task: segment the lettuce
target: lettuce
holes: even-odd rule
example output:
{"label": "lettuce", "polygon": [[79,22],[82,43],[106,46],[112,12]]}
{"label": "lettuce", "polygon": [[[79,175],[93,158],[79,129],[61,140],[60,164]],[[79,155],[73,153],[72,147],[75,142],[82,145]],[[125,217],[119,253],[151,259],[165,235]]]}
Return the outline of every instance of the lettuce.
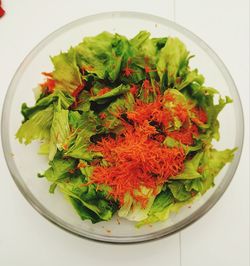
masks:
{"label": "lettuce", "polygon": [[58,148],[59,152],[60,151],[64,149],[63,146],[65,143],[70,133],[70,130],[68,118],[69,111],[61,108],[60,103],[59,103],[55,110],[51,127],[50,132],[50,143],[49,160],[52,160]]}
{"label": "lettuce", "polygon": [[49,141],[50,139],[50,130],[52,123],[54,113],[54,109],[53,105],[50,105],[50,106],[43,110],[37,112],[28,120],[23,123],[19,129],[16,134],[16,138],[20,141],[18,142],[28,144],[30,143],[34,140],[42,140]]}
{"label": "lettuce", "polygon": [[95,74],[98,78],[103,79],[107,78],[112,81],[116,80],[120,72],[123,59],[123,57],[128,57],[126,56],[129,45],[128,40],[124,37],[118,34],[113,35],[107,32],[104,32],[94,37],[88,37],[84,38],[83,42],[76,46],[75,49],[77,56],[78,64],[89,73]]}
{"label": "lettuce", "polygon": [[189,160],[186,161],[184,167],[184,171],[178,175],[170,178],[175,180],[178,179],[195,179],[201,177],[201,175],[198,171],[198,170],[200,163],[201,160],[203,156],[203,152],[197,152],[193,158]]}
{"label": "lettuce", "polygon": [[232,161],[234,157],[234,152],[238,149],[227,149],[222,151],[218,151],[214,149],[209,148],[205,148],[204,154],[200,167],[202,170],[203,189],[200,191],[203,195],[210,187],[214,186],[214,180],[221,170],[225,165],[226,164]]}
{"label": "lettuce", "polygon": [[61,107],[64,109],[68,109],[72,104],[74,101],[74,100],[69,94],[65,93],[60,90],[55,90],[55,92],[51,94],[46,96],[44,95],[37,100],[35,105],[31,107],[28,107],[26,103],[23,103],[21,108],[21,112],[24,117],[24,122],[32,117],[32,115],[41,110],[43,110],[53,103],[58,101],[60,100]]}
{"label": "lettuce", "polygon": [[[121,207],[118,212],[119,217],[122,217],[132,221],[140,221],[145,219],[148,217],[148,213],[150,210],[153,204],[154,200],[156,196],[153,190],[153,189],[148,188],[144,187],[141,186],[139,190],[134,191],[134,195],[143,197],[148,198],[148,201],[145,207],[142,206],[140,202],[138,202],[128,193],[126,194],[124,199],[124,203]],[[160,190],[160,187],[157,189]]]}
{"label": "lettuce", "polygon": [[173,84],[175,84],[178,73],[183,70],[182,69],[187,67],[189,61],[188,57],[189,53],[186,49],[185,45],[177,38],[168,38],[166,43],[165,45],[161,50],[159,55],[159,59],[157,63],[157,72],[159,76],[161,83],[162,86],[164,86],[164,79],[167,79],[166,86],[173,86]]}
{"label": "lettuce", "polygon": [[101,112],[105,114],[105,118],[102,120],[102,124],[107,126],[109,130],[117,131],[115,130],[119,129],[122,126],[121,119],[119,119],[117,115],[124,114],[128,111],[132,111],[135,101],[133,95],[129,92],[123,95],[125,96],[122,98],[118,98],[114,101],[106,108]]}
{"label": "lettuce", "polygon": [[114,88],[108,92],[105,93],[105,94],[98,96],[91,97],[90,96],[89,101],[97,102],[99,104],[105,103],[107,99],[112,99],[114,97],[124,94],[130,90],[130,86],[121,84],[121,85],[117,86],[119,87]]}
{"label": "lettuce", "polygon": [[147,217],[136,224],[137,227],[140,227],[146,224],[150,224],[154,223],[158,221],[165,220],[169,215],[170,206],[173,206],[174,200],[174,199],[171,193],[167,190],[168,191],[163,191],[156,197],[150,210]]}
{"label": "lettuce", "polygon": [[117,209],[117,204],[111,199],[104,198],[102,194],[97,192],[95,185],[83,186],[78,186],[82,184],[82,181],[80,177],[78,177],[72,182],[67,183],[63,182],[58,184],[61,192],[65,194],[65,196],[69,197],[71,202],[76,210],[80,215],[82,219],[86,219],[85,212],[87,212],[89,217],[88,217],[93,223],[98,222],[103,220],[106,221],[111,219],[114,213]]}
{"label": "lettuce", "polygon": [[82,159],[88,161],[90,161],[97,156],[101,157],[101,154],[92,152],[87,150],[87,149],[91,142],[89,138],[97,133],[97,126],[100,122],[98,123],[99,120],[97,116],[91,111],[82,114],[79,121],[77,126],[74,130],[74,131],[67,140],[66,146],[69,148],[65,151],[65,155],[68,156],[75,158]]}
{"label": "lettuce", "polygon": [[68,52],[59,54],[59,55],[52,57],[51,58],[53,64],[55,69],[52,74],[53,79],[56,81],[56,86],[62,90],[71,93],[80,85],[82,84],[82,80],[80,71],[77,65],[76,58],[76,53],[75,49],[71,48]]}
{"label": "lettuce", "polygon": [[165,191],[160,193],[156,198],[151,209],[147,218],[143,220],[138,222],[135,226],[139,228],[147,224],[152,224],[161,221],[165,221],[169,217],[171,213],[177,213],[181,208],[190,204],[199,197],[199,193],[198,195],[188,200],[181,202],[175,202],[174,199],[171,194],[168,190]]}

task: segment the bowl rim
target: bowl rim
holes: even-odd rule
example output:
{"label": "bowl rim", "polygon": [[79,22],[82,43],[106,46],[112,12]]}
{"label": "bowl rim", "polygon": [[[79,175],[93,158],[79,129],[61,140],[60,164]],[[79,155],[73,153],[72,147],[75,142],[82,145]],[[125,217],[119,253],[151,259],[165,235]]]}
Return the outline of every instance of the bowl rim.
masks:
{"label": "bowl rim", "polygon": [[[49,34],[36,45],[26,56],[16,71],[11,81],[5,96],[2,112],[1,127],[1,137],[4,156],[10,173],[19,190],[35,210],[48,220],[62,229],[80,237],[91,240],[115,244],[131,244],[150,241],[169,236],[180,231],[198,220],[214,206],[224,193],[229,185],[237,169],[242,151],[244,135],[244,121],[241,100],[235,84],[226,66],[216,53],[200,38],[196,35],[182,26],[168,19],[150,14],[140,12],[124,11],[114,11],[99,13],[83,17],[66,24]],[[12,95],[14,94],[16,85],[25,67],[40,50],[49,42],[64,32],[74,27],[83,23],[87,23],[99,19],[111,18],[113,17],[136,18],[143,19],[168,26],[179,32],[194,42],[207,53],[212,60],[220,69],[222,74],[228,85],[230,91],[234,97],[234,101],[238,108],[235,108],[237,120],[237,129],[236,144],[238,148],[233,161],[229,166],[227,178],[224,180],[223,184],[218,187],[211,198],[190,215],[177,223],[167,228],[146,235],[123,237],[105,236],[79,230],[68,223],[57,217],[43,206],[29,191],[22,179],[16,167],[14,162],[11,158],[11,149],[8,132],[9,124],[8,118],[9,110],[8,103],[11,102]]]}

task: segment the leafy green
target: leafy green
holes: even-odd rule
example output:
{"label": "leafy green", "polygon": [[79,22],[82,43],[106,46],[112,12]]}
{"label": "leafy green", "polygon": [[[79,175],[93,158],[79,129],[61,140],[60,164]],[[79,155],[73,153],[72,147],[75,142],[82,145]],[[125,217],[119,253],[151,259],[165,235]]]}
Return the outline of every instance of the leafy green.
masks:
{"label": "leafy green", "polygon": [[50,132],[50,146],[49,159],[52,160],[55,154],[57,149],[60,151],[63,150],[63,145],[66,141],[70,133],[70,130],[68,118],[69,111],[61,108],[60,104],[58,104],[58,105],[55,109],[55,110],[51,127]]}
{"label": "leafy green", "polygon": [[202,170],[203,182],[203,187],[201,191],[203,195],[210,187],[214,185],[214,179],[219,173],[226,163],[227,163],[231,162],[234,156],[235,149],[229,150],[231,149],[227,149],[223,151],[218,151],[214,149],[205,148],[204,155],[200,166]]}
{"label": "leafy green", "polygon": [[84,38],[83,42],[76,46],[75,49],[77,56],[78,64],[89,73],[96,74],[98,78],[103,79],[107,78],[112,81],[116,80],[120,72],[122,61],[126,55],[128,47],[128,40],[124,37],[118,34],[113,35],[112,33],[104,32],[94,37],[88,37]]}
{"label": "leafy green", "polygon": [[185,45],[177,38],[168,38],[166,43],[165,45],[161,50],[159,55],[159,59],[157,65],[157,71],[160,78],[161,84],[164,85],[163,83],[165,74],[167,77],[167,86],[170,86],[175,83],[177,77],[179,72],[188,65],[188,59],[189,53],[186,49]]}
{"label": "leafy green", "polygon": [[50,130],[53,118],[54,113],[54,109],[52,105],[46,108],[46,109],[39,111],[33,115],[30,119],[23,123],[19,129],[16,134],[16,138],[18,139],[20,143],[23,143],[28,144],[34,140],[45,140],[49,141],[50,137]]}
{"label": "leafy green", "polygon": [[173,206],[174,200],[173,196],[172,195],[169,190],[168,190],[160,193],[155,199],[149,212],[147,217],[137,223],[137,227],[139,227],[146,224],[151,224],[156,222],[159,221],[167,219],[167,218],[169,214],[169,207],[172,206]]}
{"label": "leafy green", "polygon": [[68,52],[64,53],[60,53],[59,55],[52,57],[51,58],[53,64],[55,69],[52,74],[53,78],[56,82],[57,86],[64,91],[72,93],[78,86],[82,84],[81,74],[76,61],[76,52],[74,48],[70,48]]}
{"label": "leafy green", "polygon": [[178,83],[174,86],[179,90],[180,90],[188,86],[189,84],[194,83],[192,84],[197,83],[198,85],[202,85],[204,82],[204,78],[203,76],[199,74],[197,69],[196,69],[192,71],[187,71],[187,72],[184,77],[181,78],[181,82]]}
{"label": "leafy green", "polygon": [[[119,216],[127,219],[133,221],[139,221],[147,218],[148,217],[148,213],[150,210],[153,204],[155,197],[153,189],[148,188],[144,187],[140,187],[139,190],[134,191],[134,195],[148,198],[148,200],[147,204],[144,208],[139,201],[138,203],[128,192],[125,196],[124,199],[124,203],[119,210],[118,213]],[[157,189],[160,190],[160,188]]]}
{"label": "leafy green", "polygon": [[76,164],[76,160],[69,158],[65,159],[60,156],[62,155],[58,155],[49,163],[50,167],[44,172],[43,176],[45,176],[49,182],[55,182],[61,179],[65,178],[69,176],[69,171],[73,169],[75,169],[74,168]]}
{"label": "leafy green", "polygon": [[67,151],[65,151],[65,155],[75,158],[82,159],[88,161],[90,161],[97,156],[101,156],[101,154],[92,152],[87,150],[88,147],[91,142],[90,137],[96,134],[97,130],[97,125],[101,123],[99,122],[98,124],[99,118],[92,112],[94,111],[90,111],[82,114],[77,126],[74,130],[74,131],[68,139],[67,147],[68,146],[69,147]]}
{"label": "leafy green", "polygon": [[196,100],[200,107],[201,106],[206,111],[208,119],[207,123],[207,127],[208,129],[205,134],[204,133],[201,137],[206,143],[210,143],[213,138],[218,141],[220,137],[219,132],[219,125],[218,116],[219,114],[228,103],[232,103],[232,98],[231,100],[228,96],[223,99],[220,95],[219,98],[218,104],[215,104],[214,98],[217,93],[218,95],[218,91],[214,89],[209,87],[199,86],[193,85],[192,89],[189,93],[188,91],[189,97],[190,97]]}
{"label": "leafy green", "polygon": [[103,193],[97,192],[95,185],[82,186],[83,182],[82,183],[82,178],[78,177],[74,177],[70,182],[66,183],[62,182],[57,184],[60,189],[66,196],[70,198],[70,200],[76,210],[80,215],[82,219],[86,219],[86,215],[93,223],[105,220],[110,220],[117,209],[117,204],[110,198],[108,199],[104,197]]}
{"label": "leafy green", "polygon": [[187,191],[183,182],[181,181],[174,181],[169,184],[168,185],[169,188],[175,199],[177,199],[179,201],[185,201],[191,198],[192,196],[192,194],[188,191]]}
{"label": "leafy green", "polygon": [[140,227],[147,224],[152,224],[161,221],[165,221],[169,217],[171,213],[177,213],[181,208],[190,204],[196,199],[200,196],[199,195],[198,193],[197,196],[193,197],[188,200],[181,202],[174,202],[174,200],[171,194],[167,189],[165,192],[161,192],[156,198],[147,218],[143,220],[138,222],[135,227]]}
{"label": "leafy green", "polygon": [[184,171],[176,176],[172,177],[172,179],[194,179],[200,177],[201,177],[201,175],[198,171],[199,165],[201,160],[203,156],[203,152],[199,152],[195,154],[195,155],[191,160],[187,160],[185,163],[184,167]]}
{"label": "leafy green", "polygon": [[103,110],[103,112],[105,115],[105,117],[102,122],[110,130],[114,130],[119,129],[119,128],[121,125],[121,119],[118,118],[119,114],[125,113],[132,110],[135,102],[133,95],[129,92],[125,94],[123,98],[119,98],[110,104],[107,108]]}
{"label": "leafy green", "polygon": [[66,109],[74,102],[73,98],[69,95],[65,93],[60,90],[57,90],[51,94],[38,99],[35,105],[31,107],[28,107],[26,103],[23,103],[21,108],[21,112],[24,117],[24,122],[32,117],[32,115],[41,110],[43,110],[53,103],[60,100],[60,105],[61,103],[62,108]]}
{"label": "leafy green", "polygon": [[117,87],[102,95],[98,96],[90,97],[90,99],[88,100],[96,102],[100,104],[105,103],[107,99],[124,94],[130,90],[130,86],[121,84]]}

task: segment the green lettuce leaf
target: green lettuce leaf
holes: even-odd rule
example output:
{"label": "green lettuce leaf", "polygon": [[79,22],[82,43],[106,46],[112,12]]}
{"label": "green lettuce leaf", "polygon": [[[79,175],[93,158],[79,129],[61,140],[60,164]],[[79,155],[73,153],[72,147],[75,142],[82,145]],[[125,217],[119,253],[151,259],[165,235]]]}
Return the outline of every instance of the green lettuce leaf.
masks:
{"label": "green lettuce leaf", "polygon": [[113,35],[112,33],[104,32],[96,36],[84,38],[83,42],[76,46],[75,50],[77,54],[78,64],[89,73],[95,74],[98,78],[103,79],[107,78],[112,82],[116,80],[120,72],[123,57],[127,57],[127,53],[129,48],[129,44],[127,39],[125,37],[118,34]]}
{"label": "green lettuce leaf", "polygon": [[218,116],[219,114],[227,104],[232,103],[232,98],[231,100],[228,96],[224,99],[219,95],[219,99],[217,104],[215,103],[214,98],[217,93],[218,95],[218,91],[213,88],[201,86],[196,84],[196,85],[192,84],[192,90],[189,90],[189,92],[183,92],[189,97],[195,100],[199,106],[200,106],[205,110],[207,114],[208,120],[206,124],[207,129],[205,133],[200,135],[200,139],[201,139],[206,143],[204,144],[209,144],[213,138],[218,141],[220,139],[219,128],[219,123]]}
{"label": "green lettuce leaf", "polygon": [[91,161],[92,159],[96,157],[100,157],[102,155],[99,153],[92,152],[88,150],[87,149],[90,144],[91,144],[90,137],[98,133],[97,126],[100,125],[100,121],[98,117],[93,113],[93,111],[82,113],[80,121],[78,123],[77,128],[74,129],[74,131],[68,139],[68,140],[67,144],[68,148],[65,152],[65,155],[68,156],[75,158],[82,159],[87,161]]}
{"label": "green lettuce leaf", "polygon": [[[118,212],[118,216],[121,217],[125,218],[131,221],[140,221],[146,219],[156,196],[153,190],[153,189],[148,188],[141,186],[139,190],[134,190],[134,195],[148,198],[147,206],[143,207],[142,207],[141,203],[133,199],[133,198],[128,192],[125,196],[124,199],[124,203],[120,208]],[[160,187],[158,189],[160,192]]]}
{"label": "green lettuce leaf", "polygon": [[53,78],[56,82],[57,87],[67,92],[68,92],[72,93],[76,88],[82,84],[82,80],[80,71],[77,65],[76,58],[76,52],[74,48],[70,48],[68,52],[59,54],[59,55],[50,58],[53,64],[55,69],[52,73]]}
{"label": "green lettuce leaf", "polygon": [[156,198],[149,213],[148,217],[144,220],[141,221],[136,224],[136,227],[140,227],[145,225],[148,224],[152,224],[161,221],[165,221],[169,217],[171,213],[177,213],[181,208],[190,204],[199,197],[199,193],[198,195],[190,199],[183,202],[175,202],[173,197],[170,191],[168,190],[161,192]]}
{"label": "green lettuce leaf", "polygon": [[177,199],[179,201],[186,201],[192,197],[192,193],[186,190],[184,182],[180,181],[172,181],[169,185],[168,183],[168,187],[170,190],[175,199]]}
{"label": "green lettuce leaf", "polygon": [[45,171],[43,175],[49,182],[53,182],[53,183],[59,180],[61,180],[69,177],[69,171],[75,168],[76,164],[76,160],[71,158],[64,159],[61,155],[62,154],[58,154],[53,160],[49,162],[50,167]]}
{"label": "green lettuce leaf", "polygon": [[65,194],[65,196],[69,197],[71,202],[78,213],[83,220],[90,219],[93,223],[104,220],[106,221],[111,219],[115,211],[117,210],[118,206],[111,198],[104,197],[103,193],[97,190],[95,185],[82,186],[83,182],[82,177],[74,177],[68,182],[62,182],[58,183],[59,189],[60,187],[61,192]]}
{"label": "green lettuce leaf", "polygon": [[202,169],[203,183],[203,188],[201,192],[203,195],[210,187],[214,186],[214,180],[221,170],[225,165],[226,164],[232,161],[234,157],[234,153],[237,149],[227,149],[222,151],[218,151],[214,149],[205,148],[204,155],[201,162],[200,168]]}
{"label": "green lettuce leaf", "polygon": [[182,173],[170,178],[175,180],[178,179],[195,179],[201,177],[201,175],[198,171],[199,166],[202,158],[203,156],[203,152],[197,152],[194,157],[190,160],[185,161],[184,166],[184,170]]}
{"label": "green lettuce leaf", "polygon": [[143,60],[141,60],[142,65],[138,64],[139,65],[143,68],[145,67],[145,64],[154,65],[155,65],[158,60],[159,52],[165,45],[167,40],[167,38],[150,38],[150,33],[146,31],[141,31],[133,38],[130,41],[133,57],[139,57]]}
{"label": "green lettuce leaf", "polygon": [[24,122],[32,117],[32,115],[41,110],[43,110],[53,103],[59,100],[62,107],[62,108],[67,109],[74,101],[74,100],[70,95],[59,90],[55,90],[53,93],[46,96],[41,97],[37,100],[35,105],[31,107],[28,107],[26,103],[23,103],[21,108],[21,112],[24,117]]}
{"label": "green lettuce leaf", "polygon": [[199,74],[197,69],[190,71],[188,71],[180,80],[182,81],[178,82],[176,80],[175,85],[176,89],[180,90],[186,87],[190,84],[193,83],[197,83],[198,85],[202,85],[204,82],[204,76],[200,74]]}
{"label": "green lettuce leaf", "polygon": [[101,112],[105,114],[105,118],[102,120],[102,124],[106,126],[110,130],[114,131],[122,126],[121,121],[122,120],[117,117],[120,114],[124,114],[128,111],[131,111],[133,108],[135,101],[133,95],[129,92],[128,92],[122,97],[118,98],[113,102],[105,109]]}
{"label": "green lettuce leaf", "polygon": [[62,109],[59,100],[59,103],[55,110],[51,127],[50,132],[50,145],[49,160],[52,160],[57,150],[61,151],[63,150],[63,146],[66,142],[66,141],[70,134],[70,130],[68,117],[69,111],[67,110]]}
{"label": "green lettuce leaf", "polygon": [[157,71],[160,78],[161,84],[162,86],[166,85],[164,83],[164,75],[166,75],[167,80],[166,84],[167,86],[171,86],[176,83],[175,82],[179,72],[183,69],[181,68],[186,68],[188,64],[188,59],[189,53],[186,49],[185,45],[177,38],[168,38],[166,44],[161,50],[159,55],[159,59],[157,65]]}
{"label": "green lettuce leaf", "polygon": [[148,211],[148,216],[144,219],[140,221],[135,225],[138,227],[140,227],[146,224],[151,224],[156,222],[159,221],[167,219],[169,215],[169,207],[172,206],[173,206],[174,200],[173,196],[172,195],[169,190],[161,192],[158,196],[157,194],[157,196],[153,202],[152,206],[149,212]]}
{"label": "green lettuce leaf", "polygon": [[90,99],[88,100],[93,101],[99,103],[97,104],[102,104],[106,102],[106,100],[114,97],[117,96],[124,94],[130,90],[130,86],[128,85],[124,85],[122,84],[115,88],[114,88],[108,92],[104,94],[103,95],[90,97]]}
{"label": "green lettuce leaf", "polygon": [[30,119],[23,123],[19,129],[16,134],[16,137],[20,143],[30,144],[33,140],[44,140],[49,141],[50,139],[50,130],[53,118],[54,113],[54,109],[53,105],[50,105],[50,106],[43,110],[39,111],[33,115]]}

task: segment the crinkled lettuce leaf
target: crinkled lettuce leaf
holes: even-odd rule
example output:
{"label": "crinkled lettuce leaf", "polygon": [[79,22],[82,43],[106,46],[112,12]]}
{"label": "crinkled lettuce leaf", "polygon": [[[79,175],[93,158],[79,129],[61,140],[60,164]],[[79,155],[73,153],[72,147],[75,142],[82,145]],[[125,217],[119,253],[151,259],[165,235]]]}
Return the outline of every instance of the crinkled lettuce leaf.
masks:
{"label": "crinkled lettuce leaf", "polygon": [[[213,88],[193,84],[191,89],[185,91],[184,94],[189,98],[194,99],[197,103],[197,105],[202,107],[206,112],[208,120],[206,124],[206,129],[205,134],[201,134],[200,137],[206,144],[210,143],[212,139],[214,139],[218,141],[220,139],[219,128],[219,123],[218,116],[219,114],[227,104],[232,103],[232,99],[226,96],[225,99],[220,96],[218,92],[218,91]],[[215,96],[219,97],[218,103],[216,103],[215,98]]]}
{"label": "crinkled lettuce leaf", "polygon": [[62,53],[56,56],[50,58],[54,66],[54,71],[52,72],[52,76],[53,78],[56,82],[56,87],[64,91],[71,93],[79,86],[82,84],[82,80],[81,75],[76,59],[76,51],[74,48],[70,48],[68,52]]}
{"label": "crinkled lettuce leaf", "polygon": [[104,220],[110,220],[117,209],[118,206],[116,202],[108,195],[106,191],[101,191],[100,188],[97,190],[95,185],[84,185],[85,181],[85,177],[81,175],[79,170],[75,170],[76,172],[72,172],[76,168],[77,160],[70,158],[63,158],[62,155],[57,153],[53,161],[50,162],[50,168],[45,171],[43,175],[48,181],[52,183],[50,187],[50,192],[54,193],[55,188],[58,187],[59,189],[69,200],[77,212],[83,220],[87,219],[92,221],[93,223],[98,222]]}
{"label": "crinkled lettuce leaf", "polygon": [[211,187],[214,185],[214,180],[221,170],[225,165],[226,164],[232,161],[234,157],[234,154],[237,149],[225,149],[227,150],[220,151],[213,149],[206,148],[204,152],[204,155],[201,162],[200,167],[202,171],[203,188],[200,192],[203,194]]}
{"label": "crinkled lettuce leaf", "polygon": [[115,211],[117,210],[118,206],[116,202],[112,200],[112,198],[103,195],[101,191],[96,189],[96,186],[93,184],[84,186],[82,179],[79,175],[78,177],[74,177],[68,182],[62,182],[58,183],[58,188],[59,186],[61,192],[65,194],[70,200],[77,212],[83,220],[88,219],[95,223],[101,221],[106,221],[111,219]]}
{"label": "crinkled lettuce leaf", "polygon": [[137,223],[137,227],[140,227],[146,224],[151,224],[156,222],[159,221],[167,219],[169,214],[169,206],[173,206],[174,200],[173,196],[172,195],[168,189],[167,191],[163,191],[159,194],[157,196],[154,201],[150,210],[147,217]]}
{"label": "crinkled lettuce leaf", "polygon": [[138,222],[135,227],[140,227],[145,225],[148,224],[152,224],[160,221],[164,221],[167,220],[171,213],[177,213],[181,208],[190,204],[199,197],[198,193],[197,196],[193,197],[186,201],[180,202],[175,202],[174,198],[169,190],[164,190],[166,191],[161,192],[156,198],[154,202],[147,218],[143,220]]}
{"label": "crinkled lettuce leaf", "polygon": [[130,86],[128,85],[124,85],[122,84],[117,87],[112,89],[104,94],[99,96],[98,95],[96,96],[90,97],[89,101],[97,102],[98,104],[102,104],[106,102],[106,100],[120,95],[124,94],[130,90]]}
{"label": "crinkled lettuce leaf", "polygon": [[[187,68],[189,60],[188,57],[189,57],[189,53],[186,49],[185,45],[177,38],[175,38],[169,37],[165,45],[161,50],[159,55],[159,59],[157,63],[157,72],[159,76],[161,83],[162,86],[173,86],[175,83],[178,76],[179,72],[183,71],[183,68]],[[165,79],[167,81],[164,83]]]}
{"label": "crinkled lettuce leaf", "polygon": [[47,107],[53,103],[58,101],[59,100],[62,107],[62,108],[67,109],[74,101],[74,100],[69,94],[65,93],[60,90],[56,90],[51,94],[47,95],[43,95],[43,97],[38,98],[35,105],[30,107],[28,107],[26,103],[23,103],[21,108],[21,112],[24,117],[24,122],[32,117],[32,115],[41,110],[43,110]]}
{"label": "crinkled lettuce leaf", "polygon": [[118,115],[124,114],[128,111],[132,111],[135,101],[133,95],[129,92],[128,92],[122,97],[118,98],[114,101],[105,109],[101,112],[106,116],[104,117],[106,118],[102,119],[102,124],[107,128],[110,130],[114,131],[118,129],[122,126],[121,120]]}
{"label": "crinkled lettuce leaf", "polygon": [[192,159],[188,160],[185,161],[184,166],[184,171],[181,173],[173,177],[170,178],[175,180],[179,179],[195,179],[201,177],[201,174],[197,171],[199,171],[198,167],[199,169],[200,162],[203,156],[203,152],[197,152]]}
{"label": "crinkled lettuce leaf", "polygon": [[69,118],[68,120],[69,111],[67,110],[62,109],[61,107],[60,100],[59,103],[55,108],[53,119],[50,131],[50,143],[49,160],[52,160],[57,150],[61,151],[65,148],[62,146],[66,143],[68,136],[69,138],[70,133]]}
{"label": "crinkled lettuce leaf", "polygon": [[94,158],[99,156],[100,158],[101,154],[99,153],[92,152],[87,149],[88,147],[91,143],[90,137],[94,135],[98,132],[97,127],[100,123],[98,116],[93,113],[93,111],[88,111],[90,112],[83,112],[76,128],[74,128],[74,131],[70,136],[67,141],[66,146],[68,146],[68,148],[66,149],[64,154],[71,157],[81,159],[88,161],[90,161]]}
{"label": "crinkled lettuce leaf", "polygon": [[[138,190],[134,191],[134,195],[144,197],[148,199],[147,203],[145,207],[142,206],[140,202],[136,201],[129,193],[126,194],[124,198],[124,203],[120,208],[118,212],[118,216],[121,217],[125,218],[132,221],[140,221],[146,219],[150,210],[152,206],[157,193],[154,192],[153,189],[141,186]],[[158,189],[160,192],[160,187]]]}
{"label": "crinkled lettuce leaf", "polygon": [[95,74],[98,78],[103,79],[107,78],[111,81],[115,81],[120,73],[123,57],[126,57],[127,52],[129,48],[129,44],[127,39],[125,37],[118,34],[113,35],[112,33],[104,32],[96,36],[84,38],[83,42],[76,46],[75,50],[77,54],[77,59],[78,63],[82,69],[84,69],[89,73]]}
{"label": "crinkled lettuce leaf", "polygon": [[54,108],[52,104],[45,109],[37,112],[28,120],[23,123],[19,129],[16,134],[16,137],[20,143],[30,144],[33,140],[42,140],[49,141],[50,139],[50,129],[52,124],[54,112]]}

